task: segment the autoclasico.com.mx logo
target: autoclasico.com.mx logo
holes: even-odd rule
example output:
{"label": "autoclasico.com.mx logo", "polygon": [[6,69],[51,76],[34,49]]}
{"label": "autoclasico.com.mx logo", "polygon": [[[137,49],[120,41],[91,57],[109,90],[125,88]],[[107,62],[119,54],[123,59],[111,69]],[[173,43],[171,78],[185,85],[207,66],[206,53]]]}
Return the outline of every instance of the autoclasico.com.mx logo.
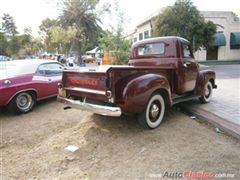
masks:
{"label": "autoclasico.com.mx logo", "polygon": [[167,178],[176,179],[180,178],[189,179],[205,179],[222,178],[234,178],[235,174],[225,173],[206,172],[196,172],[192,171],[176,172],[171,172],[165,171],[164,173],[156,174],[149,174],[149,177],[154,178]]}

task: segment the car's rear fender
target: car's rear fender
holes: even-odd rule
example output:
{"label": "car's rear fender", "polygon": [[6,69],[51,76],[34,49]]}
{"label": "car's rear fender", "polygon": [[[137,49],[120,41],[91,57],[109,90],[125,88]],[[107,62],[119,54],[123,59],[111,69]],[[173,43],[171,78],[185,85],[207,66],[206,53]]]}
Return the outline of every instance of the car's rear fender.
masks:
{"label": "car's rear fender", "polygon": [[147,75],[142,75],[129,81],[124,87],[123,91],[121,93],[121,101],[120,106],[124,112],[133,113],[137,113],[143,111],[151,95],[155,92],[163,93],[163,95],[165,99],[167,104],[171,105],[170,90],[169,82],[168,81],[164,76],[157,74],[145,74]]}

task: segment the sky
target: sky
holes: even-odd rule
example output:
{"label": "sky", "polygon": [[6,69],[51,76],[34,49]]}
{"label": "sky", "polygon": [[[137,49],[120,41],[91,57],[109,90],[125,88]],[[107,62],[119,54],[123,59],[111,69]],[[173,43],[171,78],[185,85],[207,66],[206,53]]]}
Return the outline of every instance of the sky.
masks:
{"label": "sky", "polygon": [[[42,20],[48,17],[51,18],[57,18],[59,14],[59,8],[56,7],[57,0],[0,0],[0,17],[2,17],[3,13],[7,13],[11,15],[14,19],[19,32],[22,33],[25,27],[31,27],[35,38],[38,34],[38,28]],[[114,6],[114,2],[118,2],[120,8],[124,13],[126,21],[125,22],[125,27],[126,31],[129,31],[135,27],[139,22],[153,13],[167,6],[170,6],[174,4],[175,0],[138,0],[100,0],[101,3],[106,3],[112,4],[112,8]],[[240,17],[240,13],[239,2],[236,0],[230,0],[226,1],[222,0],[192,0],[193,4],[200,10],[207,11],[231,11],[235,13]],[[113,24],[116,21],[113,14],[102,16],[103,22],[103,27],[106,28]]]}

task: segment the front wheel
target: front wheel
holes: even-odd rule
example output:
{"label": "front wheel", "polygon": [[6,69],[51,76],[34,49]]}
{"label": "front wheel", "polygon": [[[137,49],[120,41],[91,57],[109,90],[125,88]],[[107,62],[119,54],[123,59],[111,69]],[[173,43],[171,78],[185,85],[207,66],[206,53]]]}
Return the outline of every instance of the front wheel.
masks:
{"label": "front wheel", "polygon": [[36,100],[35,95],[31,92],[22,92],[18,94],[17,94],[11,101],[8,105],[8,110],[16,114],[25,113],[30,112],[33,108],[36,102]]}
{"label": "front wheel", "polygon": [[211,100],[213,89],[212,84],[209,80],[207,84],[205,84],[204,89],[204,93],[203,94],[199,99],[201,102],[205,104],[205,103],[209,103]]}
{"label": "front wheel", "polygon": [[159,126],[161,123],[163,119],[165,112],[165,103],[164,99],[161,94],[153,94],[149,100],[146,107],[144,111],[138,114],[138,120],[141,125],[145,128],[148,128],[153,129]]}

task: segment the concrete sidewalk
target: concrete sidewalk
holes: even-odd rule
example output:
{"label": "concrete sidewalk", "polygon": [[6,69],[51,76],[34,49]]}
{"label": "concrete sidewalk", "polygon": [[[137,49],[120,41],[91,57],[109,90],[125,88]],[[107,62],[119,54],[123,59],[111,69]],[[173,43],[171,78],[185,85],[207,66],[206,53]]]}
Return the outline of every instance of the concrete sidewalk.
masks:
{"label": "concrete sidewalk", "polygon": [[216,84],[218,85],[218,89],[214,89],[212,100],[209,104],[201,104],[199,101],[195,100],[181,104],[183,110],[209,122],[215,126],[232,135],[240,139],[240,64],[234,65],[217,65],[209,67],[217,72]]}

